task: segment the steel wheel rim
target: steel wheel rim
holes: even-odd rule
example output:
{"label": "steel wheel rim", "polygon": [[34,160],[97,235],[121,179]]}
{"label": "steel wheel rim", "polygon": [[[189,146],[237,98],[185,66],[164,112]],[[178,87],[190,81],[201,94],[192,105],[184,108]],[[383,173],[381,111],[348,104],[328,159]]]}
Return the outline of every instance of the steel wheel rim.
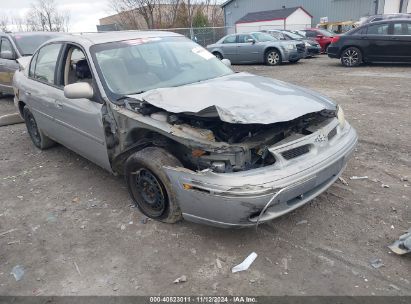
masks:
{"label": "steel wheel rim", "polygon": [[37,145],[39,145],[41,141],[41,139],[36,122],[33,116],[34,115],[29,114],[28,117],[27,125],[28,127],[28,131],[31,137],[36,144]]}
{"label": "steel wheel rim", "polygon": [[154,174],[150,171],[146,169],[140,169],[135,176],[135,180],[136,190],[139,201],[139,205],[143,210],[146,213],[150,216],[154,217],[158,217],[162,215],[166,209],[167,203],[167,197],[165,192],[161,183]]}
{"label": "steel wheel rim", "polygon": [[278,53],[276,52],[270,52],[267,57],[267,59],[268,63],[274,65],[278,63],[280,59],[280,57]]}
{"label": "steel wheel rim", "polygon": [[343,60],[347,65],[351,66],[357,64],[359,61],[359,54],[356,50],[350,49],[349,49],[345,51],[343,56]]}

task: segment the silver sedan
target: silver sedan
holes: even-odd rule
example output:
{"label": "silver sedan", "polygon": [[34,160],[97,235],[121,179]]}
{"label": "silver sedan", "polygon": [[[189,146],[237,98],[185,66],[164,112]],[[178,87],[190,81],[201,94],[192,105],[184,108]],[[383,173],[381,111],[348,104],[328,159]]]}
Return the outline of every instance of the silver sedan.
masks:
{"label": "silver sedan", "polygon": [[287,61],[293,63],[297,62],[304,57],[305,51],[305,47],[304,43],[297,41],[282,41],[268,34],[260,32],[253,32],[249,33],[227,35],[214,44],[207,46],[207,49],[219,59],[229,59],[233,64],[250,63],[264,63],[268,65],[279,65],[283,62]]}

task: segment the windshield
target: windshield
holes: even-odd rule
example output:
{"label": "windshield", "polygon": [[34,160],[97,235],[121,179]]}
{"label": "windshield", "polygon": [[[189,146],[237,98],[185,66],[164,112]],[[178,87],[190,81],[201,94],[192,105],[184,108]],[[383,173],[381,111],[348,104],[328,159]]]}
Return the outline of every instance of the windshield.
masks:
{"label": "windshield", "polygon": [[318,32],[322,35],[326,36],[327,37],[335,36],[335,33],[333,33],[327,30],[323,29],[317,29],[317,33]]}
{"label": "windshield", "polygon": [[91,47],[91,52],[106,89],[110,93],[121,96],[140,93],[153,89],[179,86],[215,78],[235,73],[212,54],[202,47],[188,39],[184,37],[155,37],[129,40],[95,45]]}
{"label": "windshield", "polygon": [[274,38],[274,37],[266,33],[252,33],[252,35],[257,41],[262,42],[272,41],[276,41],[279,39]]}
{"label": "windshield", "polygon": [[24,56],[33,55],[37,48],[42,44],[51,39],[56,38],[56,35],[39,35],[35,34],[37,35],[16,35],[12,37],[18,49],[22,56]]}
{"label": "windshield", "polygon": [[305,37],[296,33],[295,33],[288,31],[283,31],[283,35],[284,34],[288,36],[293,39],[300,39],[305,38]]}

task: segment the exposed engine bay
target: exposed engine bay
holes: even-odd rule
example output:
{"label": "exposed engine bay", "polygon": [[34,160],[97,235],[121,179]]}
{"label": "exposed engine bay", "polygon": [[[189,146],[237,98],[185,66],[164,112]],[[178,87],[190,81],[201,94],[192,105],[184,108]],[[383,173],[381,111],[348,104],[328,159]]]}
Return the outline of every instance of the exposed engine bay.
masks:
{"label": "exposed engine bay", "polygon": [[269,152],[268,148],[290,138],[296,139],[311,134],[329,121],[336,117],[336,111],[326,109],[319,112],[310,113],[290,121],[270,124],[244,124],[224,122],[217,117],[196,116],[195,113],[171,113],[147,103],[130,98],[124,101],[125,107],[129,110],[171,125],[172,127],[192,136],[212,143],[224,143],[230,147],[237,148],[231,151],[214,149],[201,147],[193,149],[181,144],[177,144],[167,140],[151,140],[154,144],[166,148],[178,158],[187,169],[200,171],[206,169],[210,169],[216,172],[233,172],[249,170],[274,164],[277,159]]}

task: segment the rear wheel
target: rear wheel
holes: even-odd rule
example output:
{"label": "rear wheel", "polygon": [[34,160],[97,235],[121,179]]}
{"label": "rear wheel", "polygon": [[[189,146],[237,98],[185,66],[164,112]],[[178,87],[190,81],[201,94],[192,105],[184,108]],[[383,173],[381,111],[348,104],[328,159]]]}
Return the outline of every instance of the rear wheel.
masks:
{"label": "rear wheel", "polygon": [[130,156],[127,160],[125,166],[125,175],[128,188],[132,200],[142,213],[151,218],[168,223],[174,223],[182,219],[182,215],[178,204],[170,181],[163,168],[164,166],[175,167],[182,167],[181,163],[172,155],[163,149],[155,147],[148,147]]}
{"label": "rear wheel", "polygon": [[278,65],[282,63],[282,60],[281,55],[279,51],[274,49],[273,49],[266,51],[265,60],[266,64],[272,66]]}
{"label": "rear wheel", "polygon": [[362,62],[362,54],[360,50],[358,48],[354,47],[349,47],[342,52],[341,57],[341,62],[344,66],[349,67],[354,67],[359,66]]}
{"label": "rear wheel", "polygon": [[51,147],[56,144],[55,143],[54,141],[49,138],[38,128],[37,123],[33,115],[30,110],[26,107],[24,107],[23,112],[23,117],[25,121],[26,127],[30,137],[34,145],[38,148],[43,150]]}
{"label": "rear wheel", "polygon": [[222,54],[218,52],[215,52],[213,53],[216,58],[220,60],[224,59],[223,58]]}

